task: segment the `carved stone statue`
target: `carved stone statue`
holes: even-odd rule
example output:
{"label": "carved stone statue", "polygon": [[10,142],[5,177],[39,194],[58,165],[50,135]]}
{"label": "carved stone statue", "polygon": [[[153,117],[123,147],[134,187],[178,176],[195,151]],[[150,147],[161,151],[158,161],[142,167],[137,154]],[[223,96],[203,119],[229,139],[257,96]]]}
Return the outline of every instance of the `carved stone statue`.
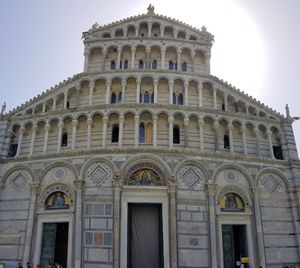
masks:
{"label": "carved stone statue", "polygon": [[148,10],[147,14],[154,14],[154,6],[151,4],[150,3],[147,9]]}
{"label": "carved stone statue", "polygon": [[6,109],[6,103],[4,102],[1,109],[1,115],[3,115]]}
{"label": "carved stone statue", "polygon": [[290,113],[289,107],[287,103],[285,107],[286,111],[286,118],[291,118]]}

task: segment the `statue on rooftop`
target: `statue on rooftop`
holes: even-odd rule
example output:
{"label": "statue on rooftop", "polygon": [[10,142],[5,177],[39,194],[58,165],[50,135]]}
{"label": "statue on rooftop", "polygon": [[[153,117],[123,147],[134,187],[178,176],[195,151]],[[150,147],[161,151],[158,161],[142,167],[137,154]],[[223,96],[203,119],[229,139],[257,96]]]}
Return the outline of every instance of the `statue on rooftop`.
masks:
{"label": "statue on rooftop", "polygon": [[286,117],[287,119],[291,118],[290,113],[289,107],[287,103],[285,107],[286,111]]}
{"label": "statue on rooftop", "polygon": [[147,9],[148,10],[147,14],[154,14],[154,6],[151,4],[150,3]]}
{"label": "statue on rooftop", "polygon": [[6,102],[4,102],[1,109],[1,115],[3,115],[6,109]]}

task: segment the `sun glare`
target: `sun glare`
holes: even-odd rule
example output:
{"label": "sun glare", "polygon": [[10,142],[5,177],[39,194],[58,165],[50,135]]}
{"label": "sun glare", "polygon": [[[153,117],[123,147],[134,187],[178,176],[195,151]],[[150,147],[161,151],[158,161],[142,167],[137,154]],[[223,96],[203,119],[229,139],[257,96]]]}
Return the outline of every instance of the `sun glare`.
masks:
{"label": "sun glare", "polygon": [[204,24],[208,31],[215,35],[215,43],[212,48],[211,69],[211,74],[225,80],[244,91],[257,98],[261,98],[266,68],[266,53],[263,39],[255,24],[254,18],[251,18],[247,12],[242,7],[230,0],[190,1],[186,1],[184,7],[181,1],[174,1],[168,0],[154,2],[157,14],[166,14],[173,18],[178,18],[187,23],[200,29]]}

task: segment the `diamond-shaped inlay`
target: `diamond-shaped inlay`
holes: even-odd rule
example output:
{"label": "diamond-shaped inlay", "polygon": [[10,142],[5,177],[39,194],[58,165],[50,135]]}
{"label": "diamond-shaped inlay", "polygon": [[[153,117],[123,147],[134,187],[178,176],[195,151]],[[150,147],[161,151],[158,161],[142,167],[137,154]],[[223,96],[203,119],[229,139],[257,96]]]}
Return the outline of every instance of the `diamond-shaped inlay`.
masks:
{"label": "diamond-shaped inlay", "polygon": [[272,193],[278,190],[280,186],[280,181],[278,181],[278,179],[271,175],[266,176],[262,181],[262,184],[267,191],[271,193]]}
{"label": "diamond-shaped inlay", "polygon": [[102,183],[110,177],[111,177],[111,171],[108,166],[102,163],[103,164],[98,164],[93,168],[91,170],[88,175],[95,184],[100,184]]}
{"label": "diamond-shaped inlay", "polygon": [[27,181],[26,177],[23,173],[19,172],[21,173],[15,174],[17,175],[13,177],[10,182],[11,186],[17,191],[20,191],[26,183]]}
{"label": "diamond-shaped inlay", "polygon": [[189,187],[192,187],[199,183],[202,178],[202,173],[199,168],[198,168],[194,166],[186,166],[182,168],[179,173],[179,176],[184,183]]}

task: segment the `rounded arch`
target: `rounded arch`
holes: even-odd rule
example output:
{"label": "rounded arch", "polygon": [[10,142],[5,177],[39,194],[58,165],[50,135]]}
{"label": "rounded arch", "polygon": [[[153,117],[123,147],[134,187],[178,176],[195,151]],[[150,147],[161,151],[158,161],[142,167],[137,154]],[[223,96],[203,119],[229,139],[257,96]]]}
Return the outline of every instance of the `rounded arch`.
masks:
{"label": "rounded arch", "polygon": [[24,165],[18,165],[11,168],[7,171],[4,174],[0,180],[0,184],[5,184],[7,179],[8,179],[10,175],[17,171],[23,171],[21,170],[28,172],[30,176],[31,181],[28,182],[34,182],[35,180],[35,174],[33,170],[29,167]]}
{"label": "rounded arch", "polygon": [[49,164],[43,169],[42,169],[38,175],[39,179],[40,177],[42,181],[43,177],[44,178],[48,171],[57,166],[63,166],[71,170],[75,176],[76,177],[78,177],[79,173],[78,169],[74,166],[68,162],[63,160],[59,161],[57,161]]}
{"label": "rounded arch", "polygon": [[172,174],[172,172],[170,168],[164,160],[157,156],[152,154],[144,153],[142,154],[138,154],[130,158],[126,161],[123,164],[120,169],[120,173],[122,181],[125,182],[131,174],[138,170],[138,164],[145,163],[149,163],[157,167],[162,172],[163,178],[162,178],[166,184]]}
{"label": "rounded arch", "polygon": [[288,188],[292,186],[285,174],[279,170],[275,168],[269,167],[265,167],[267,168],[264,168],[257,173],[255,180],[255,186],[258,186],[259,181],[265,174],[272,173],[280,177],[280,179],[282,179],[285,184],[286,187]]}
{"label": "rounded arch", "polygon": [[115,173],[116,175],[117,169],[114,163],[110,160],[104,157],[93,157],[86,161],[82,166],[80,170],[79,180],[82,180],[87,172],[88,168],[95,163],[100,162],[107,164],[111,169],[114,177]]}
{"label": "rounded arch", "polygon": [[61,121],[63,121],[67,119],[75,120],[74,119],[74,115],[72,114],[66,114],[61,117]]}
{"label": "rounded arch", "polygon": [[226,185],[217,192],[215,201],[217,206],[218,205],[219,205],[220,200],[224,197],[223,196],[229,193],[234,193],[238,195],[243,201],[245,205],[245,208],[249,208],[251,204],[251,200],[245,192],[239,187],[235,185]]}
{"label": "rounded arch", "polygon": [[150,113],[153,117],[155,113],[153,110],[152,110],[148,108],[143,108],[137,112],[137,115],[141,115],[143,113]]}
{"label": "rounded arch", "polygon": [[157,117],[158,116],[162,114],[166,114],[164,115],[169,116],[172,114],[168,111],[164,110],[158,110],[156,113]]}
{"label": "rounded arch", "polygon": [[88,83],[93,82],[93,79],[87,77],[83,77],[81,78],[80,78],[78,82],[80,86],[81,86],[83,82],[90,82]]}
{"label": "rounded arch", "polygon": [[225,116],[218,116],[217,118],[216,116],[216,120],[219,124],[220,122],[220,121],[224,120],[228,125],[230,123],[230,119]]}
{"label": "rounded arch", "polygon": [[113,114],[117,114],[119,117],[121,115],[121,111],[119,110],[112,109],[114,110],[110,110],[106,113],[106,117],[107,115],[108,117]]}
{"label": "rounded arch", "polygon": [[74,116],[75,121],[76,120],[77,120],[81,117],[86,117],[87,119],[89,114],[85,112],[81,112],[77,114]]}
{"label": "rounded arch", "polygon": [[193,165],[199,168],[202,172],[205,178],[205,182],[208,182],[210,179],[210,175],[206,167],[201,163],[195,160],[184,160],[180,162],[176,165],[176,166],[174,170],[174,174],[177,178],[178,174],[178,173],[181,169],[183,167],[187,165]]}
{"label": "rounded arch", "polygon": [[217,175],[223,170],[228,169],[234,169],[240,172],[244,175],[248,182],[249,186],[250,187],[254,186],[254,183],[250,174],[245,168],[237,164],[233,163],[225,163],[216,168],[214,172],[213,171],[212,180],[214,182],[216,182]]}

